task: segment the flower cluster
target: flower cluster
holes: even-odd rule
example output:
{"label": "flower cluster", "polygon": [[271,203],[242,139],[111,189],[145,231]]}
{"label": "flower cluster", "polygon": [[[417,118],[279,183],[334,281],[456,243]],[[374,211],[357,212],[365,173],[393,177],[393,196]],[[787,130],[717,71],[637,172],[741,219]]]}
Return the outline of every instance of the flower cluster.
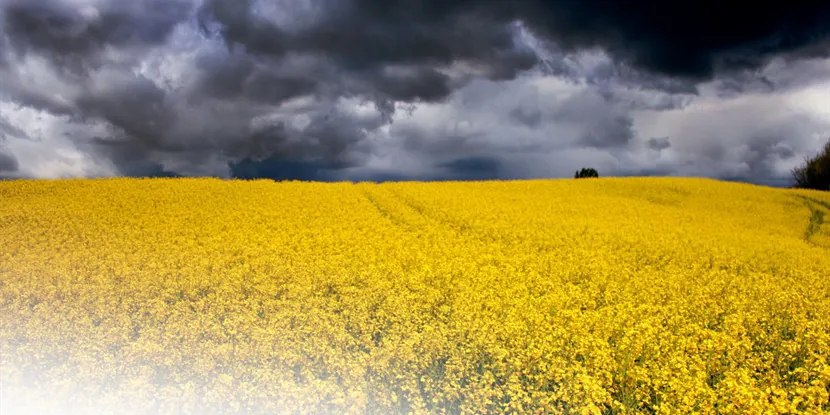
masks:
{"label": "flower cluster", "polygon": [[686,178],[597,179],[420,183],[316,183],[198,179],[115,179],[0,182],[0,380],[6,409],[32,412],[57,408],[122,413],[408,413],[752,414],[825,413],[830,410],[830,250],[830,198],[826,194]]}

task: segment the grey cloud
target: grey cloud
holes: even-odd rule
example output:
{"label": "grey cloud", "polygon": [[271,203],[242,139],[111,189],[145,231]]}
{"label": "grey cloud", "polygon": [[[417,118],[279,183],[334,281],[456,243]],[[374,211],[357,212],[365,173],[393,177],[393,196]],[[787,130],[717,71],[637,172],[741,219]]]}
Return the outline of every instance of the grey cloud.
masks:
{"label": "grey cloud", "polygon": [[736,97],[749,92],[771,92],[778,89],[772,81],[762,74],[758,73],[750,74],[744,73],[739,75],[735,75],[717,80],[714,84],[718,96],[724,98]]}
{"label": "grey cloud", "polygon": [[386,73],[376,77],[378,90],[384,95],[396,100],[400,100],[409,102],[419,100],[427,102],[439,101],[449,95],[451,91],[449,77],[433,69],[427,68],[419,68],[411,70],[407,70],[402,73]]}
{"label": "grey cloud", "polygon": [[189,15],[193,2],[177,0],[145,0],[128,4],[118,1],[108,1],[84,8],[79,8],[58,0],[8,0],[3,8],[4,30],[17,54],[31,50],[63,57],[95,54],[105,46],[122,47],[134,45],[145,45],[162,44],[176,25]]}
{"label": "grey cloud", "polygon": [[470,157],[456,159],[439,164],[439,167],[448,171],[446,175],[450,178],[458,180],[472,180],[493,179],[501,177],[501,161],[493,157]]}
{"label": "grey cloud", "polygon": [[764,94],[784,92],[807,88],[830,79],[830,59],[823,58],[799,59],[789,56],[784,56],[771,60],[768,65],[757,70],[730,74],[719,77],[704,85],[706,89],[713,91],[715,95],[726,99],[739,97],[746,94]]}
{"label": "grey cloud", "polygon": [[456,59],[475,58],[483,62],[501,52],[509,54],[514,47],[510,27],[499,20],[471,18],[464,13],[428,16],[414,9],[393,5],[376,8],[355,2],[341,2],[321,1],[316,4],[326,10],[320,19],[296,31],[283,30],[259,14],[252,13],[251,1],[219,0],[208,0],[203,7],[201,15],[203,19],[212,19],[219,24],[221,34],[230,42],[242,45],[255,53],[282,55],[290,51],[303,51],[323,53],[340,61],[345,68],[358,70],[380,65],[400,63],[448,64]]}
{"label": "grey cloud", "polygon": [[[448,181],[471,180],[492,180],[502,178],[506,175],[513,175],[505,167],[503,160],[493,157],[464,157],[444,162],[425,165],[417,171],[404,171],[393,169],[383,169],[361,168],[349,171],[338,171],[319,169],[315,166],[299,165],[279,174],[282,177],[315,177],[309,180],[340,180],[382,182],[393,181]],[[278,167],[283,167],[284,163],[277,163]]]}
{"label": "grey cloud", "polygon": [[626,176],[670,176],[676,173],[675,168],[671,166],[665,166],[648,167],[636,169],[628,171],[621,171],[621,173]]}
{"label": "grey cloud", "polygon": [[[782,109],[782,102],[796,98],[770,94],[744,97],[739,100],[726,100],[710,94],[699,105],[666,110],[654,109],[642,110],[629,102],[605,99],[598,87],[590,85],[541,82],[539,78],[528,76],[506,83],[474,82],[455,93],[448,102],[426,112],[418,110],[411,119],[399,118],[390,133],[410,155],[440,166],[462,158],[464,154],[477,159],[492,159],[498,162],[501,178],[522,178],[572,174],[573,169],[588,166],[600,168],[604,175],[686,175],[736,179],[779,186],[787,186],[790,166],[797,162],[799,155],[814,152],[812,137],[828,127],[810,110]],[[649,119],[664,120],[669,128],[645,128]],[[428,163],[418,171],[423,175],[431,171]],[[635,139],[640,135],[652,136],[641,142]],[[759,120],[758,114],[769,114]]]}
{"label": "grey cloud", "polygon": [[591,87],[604,99],[610,103],[622,106],[632,110],[669,110],[682,108],[692,102],[699,94],[697,83],[682,78],[676,79],[653,75],[633,69],[622,63],[615,62],[606,54],[597,52],[568,55],[554,46],[548,46],[554,51],[540,62],[540,71],[547,75],[553,75],[571,82]]}
{"label": "grey cloud", "polygon": [[[646,1],[628,2],[591,2],[571,1],[541,2],[519,3],[536,12],[527,16],[529,23],[546,35],[556,39],[567,49],[600,46],[614,56],[616,61],[621,61],[653,73],[674,75],[691,79],[710,79],[719,72],[757,69],[777,55],[803,53],[808,50],[827,56],[827,43],[830,26],[826,23],[830,8],[824,3],[769,2],[748,8],[738,7],[722,8],[719,3],[710,2],[681,4]],[[823,44],[824,48],[814,47]]]}
{"label": "grey cloud", "polygon": [[[364,122],[334,109],[339,99],[337,95],[330,97],[311,97],[311,104],[299,111],[310,119],[309,124],[303,127],[285,126],[285,118],[292,118],[292,111],[280,108],[281,103],[299,94],[313,91],[313,80],[292,77],[298,71],[278,71],[252,62],[229,70],[220,65],[216,71],[220,77],[194,77],[180,88],[172,89],[146,77],[113,67],[96,71],[90,81],[76,84],[77,91],[55,111],[48,101],[30,99],[25,102],[34,108],[71,116],[69,122],[77,124],[104,122],[111,127],[108,133],[74,137],[82,150],[112,159],[124,174],[143,170],[142,165],[160,163],[167,168],[186,169],[213,175],[227,175],[228,161],[248,159],[255,160],[278,156],[317,158],[345,165],[360,161],[360,141],[364,136]],[[33,98],[49,96],[32,89],[28,95]],[[278,116],[275,120],[256,123],[258,118]],[[232,73],[222,80],[222,71]],[[238,89],[232,89],[236,80]]]}
{"label": "grey cloud", "polygon": [[390,136],[407,154],[427,162],[421,167],[420,174],[435,173],[434,166],[444,170],[452,166],[452,171],[445,171],[443,177],[469,176],[498,178],[537,177],[544,172],[572,171],[571,161],[565,161],[567,167],[552,170],[542,162],[528,164],[521,161],[544,156],[550,157],[548,163],[558,165],[559,155],[572,149],[588,147],[595,148],[596,152],[608,154],[626,149],[636,135],[628,109],[610,104],[590,87],[558,82],[541,82],[551,86],[537,85],[541,78],[525,76],[506,83],[483,81],[473,82],[452,95],[448,102],[433,109],[416,111],[412,117],[398,118],[390,131]]}
{"label": "grey cloud", "polygon": [[195,79],[193,87],[194,94],[198,97],[209,97],[221,99],[235,99],[243,95],[246,90],[246,81],[258,70],[255,61],[246,55],[239,53],[223,55],[203,53],[198,55],[195,64]]}
{"label": "grey cloud", "polygon": [[786,138],[778,137],[757,137],[748,142],[746,152],[743,158],[748,167],[747,177],[769,177],[774,168],[775,163],[780,160],[784,160],[794,157],[794,151],[785,143],[781,141]]}
{"label": "grey cloud", "polygon": [[[9,64],[8,55],[9,51],[8,50],[7,39],[5,35],[0,35],[0,70],[6,70]],[[4,25],[0,22],[0,33],[5,33]]]}
{"label": "grey cloud", "polygon": [[231,164],[231,171],[232,177],[242,179],[251,179],[266,178],[278,181],[289,180],[318,181],[328,181],[337,179],[336,171],[328,165],[324,163],[312,161],[300,161],[296,160],[275,158],[258,161],[244,160],[240,162]]}
{"label": "grey cloud", "polygon": [[12,103],[41,110],[52,114],[70,116],[74,116],[78,113],[73,106],[59,100],[53,95],[48,94],[46,91],[42,91],[22,85],[16,84],[10,84],[18,80],[11,81],[12,75],[2,74],[9,77],[5,79],[0,78],[0,90],[6,93]]}
{"label": "grey cloud", "polygon": [[320,78],[319,68],[311,68],[309,64],[300,66],[296,63],[284,60],[275,63],[261,62],[243,53],[223,53],[205,53],[198,56],[193,68],[197,75],[192,88],[193,97],[228,100],[247,99],[265,104],[277,104],[296,96],[313,93],[320,81],[314,78]]}
{"label": "grey cloud", "polygon": [[651,138],[647,140],[647,145],[649,149],[656,151],[661,151],[669,148],[671,145],[669,137],[662,137],[658,138]]}
{"label": "grey cloud", "polygon": [[17,171],[19,167],[19,164],[17,159],[14,155],[4,151],[0,147],[0,173],[9,173]]}
{"label": "grey cloud", "polygon": [[637,135],[633,129],[633,121],[626,108],[617,107],[608,105],[600,94],[593,90],[587,89],[571,96],[561,102],[553,116],[554,121],[560,123],[581,125],[586,127],[580,135],[579,143],[583,145],[600,148],[619,147],[626,146]]}
{"label": "grey cloud", "polygon": [[591,128],[582,135],[580,142],[585,145],[600,148],[626,146],[636,135],[633,129],[633,120],[630,116],[624,115],[615,116],[598,120]]}
{"label": "grey cloud", "polygon": [[436,139],[430,132],[416,125],[410,125],[408,126],[395,128],[392,133],[399,137],[402,137],[401,142],[402,148],[408,152],[429,159],[438,159],[447,157],[460,156],[464,154],[474,153],[486,147],[487,146],[477,139],[485,135],[479,131],[474,131],[459,133],[458,132],[442,135],[440,139]]}
{"label": "grey cloud", "polygon": [[[390,93],[392,98],[404,100],[422,99],[428,101],[446,97],[451,90],[443,86],[447,81],[428,67],[440,67],[462,62],[478,67],[494,79],[511,79],[519,71],[529,69],[538,61],[533,51],[520,48],[515,42],[515,29],[507,22],[484,16],[472,16],[460,12],[445,16],[419,14],[416,9],[376,7],[357,3],[321,1],[317,3],[325,11],[319,19],[293,31],[281,28],[261,14],[253,13],[250,1],[212,0],[205,3],[200,13],[206,32],[219,34],[231,45],[240,45],[253,54],[282,58],[290,53],[321,54],[335,62],[343,73],[355,75],[369,73],[374,75],[380,91]],[[389,80],[383,70],[390,66],[414,67],[417,76],[405,76]]]}
{"label": "grey cloud", "polygon": [[[712,97],[708,106],[701,106],[693,110],[673,114],[660,131],[672,135],[671,147],[660,152],[660,157],[670,160],[679,174],[699,175],[783,186],[790,184],[789,170],[799,162],[799,156],[813,153],[818,143],[813,140],[829,127],[826,118],[808,111],[792,108],[783,109],[779,99],[774,95],[759,95],[724,101],[720,106],[712,105]],[[766,114],[763,118],[757,114]]]}
{"label": "grey cloud", "polygon": [[163,165],[158,163],[146,162],[140,162],[138,163],[131,163],[123,164],[120,166],[120,173],[126,176],[135,177],[151,177],[155,178],[162,177],[183,177],[176,173],[166,170]]}
{"label": "grey cloud", "polygon": [[[614,60],[613,56],[601,50],[582,51],[577,53],[569,53],[552,42],[542,42],[542,46],[539,67],[542,73],[562,78],[577,83],[581,83],[598,87],[606,93],[609,99],[617,99],[616,95],[622,92],[634,90],[656,93],[664,100],[677,96],[698,96],[698,81],[682,78],[676,78],[657,75],[640,70],[624,62]],[[643,103],[640,107],[647,107],[648,103]]]}
{"label": "grey cloud", "polygon": [[1,116],[0,117],[0,141],[8,137],[21,138],[29,138],[26,132],[20,128],[13,125]]}
{"label": "grey cloud", "polygon": [[176,151],[184,150],[179,144],[163,140],[165,134],[175,121],[175,114],[165,101],[166,93],[146,77],[138,76],[123,76],[119,73],[115,79],[109,79],[103,90],[91,90],[77,99],[76,104],[81,113],[86,116],[100,118],[123,131],[128,136],[154,148]]}
{"label": "grey cloud", "polygon": [[[145,64],[157,53],[176,53],[180,49],[214,42],[195,35],[180,41],[170,39],[176,26],[185,28],[193,3],[141,1],[129,6],[121,2],[103,2],[96,9],[72,8],[57,0],[41,0],[28,2],[16,1],[3,7],[4,24],[19,61],[30,53],[51,60],[55,76],[72,87],[59,99],[39,85],[27,86],[8,77],[0,85],[15,102],[55,114],[66,115],[76,125],[106,122],[110,133],[77,137],[83,149],[110,158],[128,172],[144,162],[203,165],[225,158],[231,160],[297,157],[345,166],[360,162],[367,152],[366,133],[391,120],[396,102],[434,102],[446,98],[459,83],[433,66],[454,63],[459,56],[468,56],[468,64],[482,66],[494,77],[513,77],[516,70],[532,66],[536,59],[526,51],[515,51],[510,27],[491,32],[478,20],[459,17],[453,25],[427,30],[384,22],[357,29],[337,15],[327,15],[306,30],[287,31],[252,12],[253,2],[207,2],[201,12],[203,26],[208,33],[211,25],[220,24],[222,37],[231,45],[242,44],[244,49],[220,50],[202,47],[190,60],[176,63],[185,66],[184,83],[175,87],[136,73],[138,63]],[[342,98],[369,98],[380,111],[380,120],[366,125],[362,120],[331,110]],[[300,112],[310,120],[304,128],[284,124],[289,114],[280,108],[281,104],[304,95],[314,103]],[[277,120],[253,127],[257,119],[276,116]],[[131,59],[109,56],[109,50],[121,50]]]}
{"label": "grey cloud", "polygon": [[530,128],[536,128],[540,126],[543,119],[543,114],[540,108],[529,105],[520,105],[510,110],[509,114],[511,119],[524,125]]}
{"label": "grey cloud", "polygon": [[[756,69],[779,55],[827,56],[830,8],[826,3],[767,2],[749,7],[722,7],[721,3],[712,2],[675,4],[650,1],[613,1],[589,2],[574,0],[545,1],[535,0],[511,2],[459,0],[428,0],[417,2],[402,0],[355,0],[344,5],[341,21],[357,26],[368,21],[378,28],[383,23],[395,24],[399,31],[389,31],[395,41],[398,33],[408,33],[406,40],[419,39],[418,32],[405,32],[413,27],[445,28],[467,18],[486,23],[494,40],[498,39],[503,26],[498,23],[521,20],[539,36],[554,42],[567,52],[599,47],[613,56],[614,60],[651,73],[695,80],[711,79],[717,72]],[[423,49],[413,48],[417,53],[408,53],[419,57],[432,56],[439,57],[457,43],[449,42],[442,47],[430,47],[430,43],[422,40]],[[469,50],[460,41],[454,52]],[[481,42],[480,45],[498,46],[499,42]]]}
{"label": "grey cloud", "polygon": [[826,59],[796,59],[781,58],[772,62],[769,66],[765,67],[761,73],[778,91],[795,89],[805,87],[809,87],[817,82],[821,82],[830,78],[830,60]]}
{"label": "grey cloud", "polygon": [[659,91],[669,94],[697,94],[697,82],[682,78],[674,78],[651,74],[636,69],[622,62],[615,62],[611,56],[603,55],[599,61],[590,66],[581,65],[578,57],[567,60],[577,66],[571,71],[577,75],[577,79],[583,79],[586,83],[606,88],[611,84],[617,87],[623,87]]}
{"label": "grey cloud", "polygon": [[[690,109],[691,102],[719,97],[723,101],[752,92],[774,93],[806,84],[791,72],[807,66],[805,58],[825,55],[827,6],[755,6],[745,27],[713,17],[708,4],[677,10],[644,2],[619,2],[423,0],[315,0],[291,2],[260,0],[162,0],[116,1],[11,0],[0,3],[0,104],[11,102],[55,116],[46,129],[30,118],[27,125],[0,124],[0,133],[15,139],[28,135],[47,143],[66,139],[87,156],[84,163],[111,161],[122,174],[213,174],[225,177],[261,174],[277,177],[307,177],[326,180],[376,173],[389,177],[525,177],[573,172],[573,164],[594,161],[606,171],[633,172],[662,171],[765,175],[806,151],[814,127],[789,125],[799,120],[783,120],[766,134],[726,121],[716,130],[704,128],[712,139],[696,132],[699,126],[641,134],[637,120],[658,112],[668,117]],[[830,70],[814,64],[810,82],[830,77]],[[68,171],[111,171],[86,165]],[[700,36],[702,26],[719,35]],[[667,159],[676,162],[675,170],[666,168]],[[641,135],[668,139],[636,140]],[[532,71],[542,58],[541,73]],[[554,75],[554,83],[540,77]]]}
{"label": "grey cloud", "polygon": [[252,74],[246,79],[242,87],[241,95],[263,103],[277,103],[293,97],[312,92],[316,86],[314,81],[303,77],[286,77],[261,71]]}
{"label": "grey cloud", "polygon": [[[312,121],[309,126],[302,130],[302,136],[296,139],[304,145],[310,140],[315,147],[315,151],[303,151],[308,154],[314,154],[316,159],[321,160],[333,166],[344,167],[359,164],[369,151],[368,145],[364,140],[364,129],[372,129],[373,121],[365,121],[361,122],[347,115],[336,114],[332,116],[323,116]],[[375,123],[381,122],[376,119]]]}

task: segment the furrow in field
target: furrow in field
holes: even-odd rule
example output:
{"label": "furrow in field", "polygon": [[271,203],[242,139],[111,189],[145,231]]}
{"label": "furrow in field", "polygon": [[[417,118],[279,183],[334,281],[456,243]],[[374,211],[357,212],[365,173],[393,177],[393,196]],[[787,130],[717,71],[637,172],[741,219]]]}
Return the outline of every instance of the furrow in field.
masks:
{"label": "furrow in field", "polygon": [[812,213],[806,230],[805,231],[804,238],[808,243],[825,248],[830,248],[830,246],[825,243],[824,239],[828,239],[823,234],[823,226],[825,223],[825,217],[830,211],[830,203],[825,202],[808,196],[797,196],[804,201],[805,205],[809,208]]}

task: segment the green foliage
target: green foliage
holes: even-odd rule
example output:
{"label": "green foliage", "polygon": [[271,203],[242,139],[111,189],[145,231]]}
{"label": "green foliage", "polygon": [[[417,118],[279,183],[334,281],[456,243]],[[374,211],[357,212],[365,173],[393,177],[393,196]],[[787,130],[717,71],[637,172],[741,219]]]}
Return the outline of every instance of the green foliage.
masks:
{"label": "green foliage", "polygon": [[576,172],[574,178],[597,178],[599,177],[598,173],[595,169],[591,168],[582,168],[582,169]]}
{"label": "green foliage", "polygon": [[811,159],[806,159],[804,164],[794,169],[792,173],[795,182],[794,187],[799,188],[821,190],[826,191],[830,190],[830,140],[820,153]]}

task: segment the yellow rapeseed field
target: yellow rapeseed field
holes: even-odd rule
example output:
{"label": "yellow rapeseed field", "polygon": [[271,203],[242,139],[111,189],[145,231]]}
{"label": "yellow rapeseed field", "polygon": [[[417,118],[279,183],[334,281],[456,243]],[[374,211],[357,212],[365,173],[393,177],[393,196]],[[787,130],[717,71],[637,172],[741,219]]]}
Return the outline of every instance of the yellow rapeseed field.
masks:
{"label": "yellow rapeseed field", "polygon": [[418,183],[314,183],[201,179],[115,179],[0,182],[0,351],[3,413],[284,413],[749,414],[830,413],[830,222],[830,195],[700,179],[671,178]]}

